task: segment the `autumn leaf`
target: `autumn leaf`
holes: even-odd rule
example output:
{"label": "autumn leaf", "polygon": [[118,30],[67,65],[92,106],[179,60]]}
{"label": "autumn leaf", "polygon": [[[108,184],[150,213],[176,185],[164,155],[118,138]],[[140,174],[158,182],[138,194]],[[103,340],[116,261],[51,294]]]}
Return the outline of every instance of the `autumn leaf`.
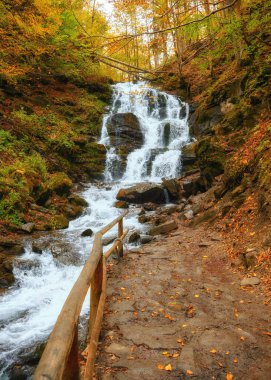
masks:
{"label": "autumn leaf", "polygon": [[160,364],[158,364],[157,367],[158,369],[163,370],[164,370],[164,366]]}
{"label": "autumn leaf", "polygon": [[173,370],[173,366],[172,368],[171,364],[167,364],[169,365],[166,365],[164,369],[167,371],[172,371]]}
{"label": "autumn leaf", "polygon": [[226,380],[233,380],[233,376],[232,373],[227,373],[226,378]]}
{"label": "autumn leaf", "polygon": [[188,369],[186,372],[187,374],[191,376],[192,374],[193,376],[193,371],[192,371]]}
{"label": "autumn leaf", "polygon": [[213,347],[210,351],[210,353],[215,354],[217,353],[217,350],[214,348]]}

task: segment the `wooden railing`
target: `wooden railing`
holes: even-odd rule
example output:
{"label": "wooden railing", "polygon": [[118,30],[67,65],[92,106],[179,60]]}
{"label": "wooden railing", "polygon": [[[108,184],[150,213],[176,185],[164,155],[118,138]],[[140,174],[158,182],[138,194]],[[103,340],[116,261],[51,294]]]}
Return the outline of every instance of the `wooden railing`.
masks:
{"label": "wooden railing", "polygon": [[[123,241],[129,230],[123,231],[123,218],[127,215],[128,211],[125,212],[98,232],[95,235],[93,246],[90,256],[68,296],[56,322],[40,361],[36,369],[33,379],[36,380],[75,380],[79,379],[90,380],[93,376],[95,358],[101,326],[106,295],[106,261],[111,254],[117,250],[120,257],[123,257]],[[86,364],[82,371],[79,366],[78,337],[78,323],[83,303],[89,288],[90,288],[90,306],[89,325],[87,350],[88,354]],[[110,249],[103,255],[102,236],[112,228],[118,223],[118,237]]]}

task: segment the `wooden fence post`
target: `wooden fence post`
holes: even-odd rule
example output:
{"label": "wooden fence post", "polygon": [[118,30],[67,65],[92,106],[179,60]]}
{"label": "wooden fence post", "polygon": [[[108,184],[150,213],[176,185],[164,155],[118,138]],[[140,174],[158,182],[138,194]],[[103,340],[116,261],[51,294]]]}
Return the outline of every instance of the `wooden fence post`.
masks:
{"label": "wooden fence post", "polygon": [[80,371],[78,353],[79,348],[78,345],[78,323],[76,323],[74,334],[73,342],[70,351],[68,360],[65,366],[65,370],[62,379],[73,380],[79,380],[80,378]]}
{"label": "wooden fence post", "polygon": [[[121,219],[118,224],[118,238],[121,239],[121,238],[123,234],[123,219]],[[124,242],[120,241],[119,256],[119,257],[123,257],[123,243]]]}
{"label": "wooden fence post", "polygon": [[91,281],[90,292],[90,311],[89,324],[88,341],[89,341],[93,327],[95,323],[96,316],[100,297],[102,290],[103,268],[103,263],[102,242],[102,237],[100,234],[99,239],[96,250],[99,250],[100,254],[100,259],[98,264],[94,273],[94,275]]}

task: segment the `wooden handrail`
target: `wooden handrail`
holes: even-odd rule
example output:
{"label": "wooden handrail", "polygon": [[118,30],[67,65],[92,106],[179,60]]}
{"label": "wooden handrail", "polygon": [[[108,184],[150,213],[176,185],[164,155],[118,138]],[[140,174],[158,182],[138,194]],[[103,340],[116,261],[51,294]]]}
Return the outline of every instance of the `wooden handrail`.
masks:
{"label": "wooden handrail", "polygon": [[[86,367],[84,373],[84,380],[88,380],[92,379],[96,354],[97,344],[99,337],[101,326],[106,293],[106,260],[120,245],[119,254],[121,258],[123,250],[123,241],[128,231],[127,229],[123,234],[123,219],[128,213],[128,209],[114,220],[95,234],[94,241],[90,256],[83,268],[78,278],[70,292],[62,308],[39,363],[34,374],[33,380],[75,380],[80,379],[80,372],[78,356],[78,322],[83,303],[89,288],[91,296],[90,307],[88,342],[88,355]],[[118,237],[111,248],[103,256],[102,236],[116,225],[118,223]]]}

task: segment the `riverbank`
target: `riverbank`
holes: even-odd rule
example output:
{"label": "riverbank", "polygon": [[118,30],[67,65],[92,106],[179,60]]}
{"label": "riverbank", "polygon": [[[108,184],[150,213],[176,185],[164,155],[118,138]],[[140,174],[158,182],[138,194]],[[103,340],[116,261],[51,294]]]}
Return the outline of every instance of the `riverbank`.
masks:
{"label": "riverbank", "polygon": [[96,367],[96,378],[105,380],[138,379],[170,379],[174,378],[219,379],[267,379],[270,372],[270,361],[271,357],[269,323],[271,316],[270,305],[263,284],[259,284],[253,274],[245,275],[232,266],[227,253],[229,246],[218,227],[213,228],[202,226],[190,228],[186,222],[180,222],[175,213],[173,217],[178,225],[178,229],[159,240],[137,249],[127,251],[122,261],[109,264],[107,302]]}

